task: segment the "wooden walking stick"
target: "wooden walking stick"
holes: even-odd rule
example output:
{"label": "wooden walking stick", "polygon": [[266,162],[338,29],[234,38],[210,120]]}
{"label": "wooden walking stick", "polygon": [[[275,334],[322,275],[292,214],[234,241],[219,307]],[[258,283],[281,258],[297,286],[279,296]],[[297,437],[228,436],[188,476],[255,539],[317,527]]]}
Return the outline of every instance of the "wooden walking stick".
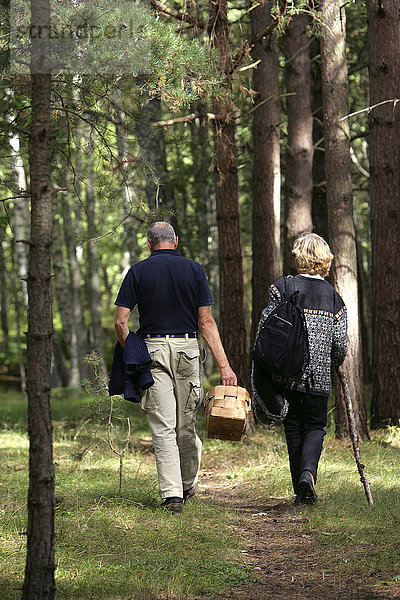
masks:
{"label": "wooden walking stick", "polygon": [[352,442],[354,454],[361,481],[364,487],[365,492],[369,505],[373,505],[373,500],[370,488],[370,484],[367,478],[364,470],[365,466],[362,462],[358,442],[358,438],[352,404],[347,377],[342,367],[338,366],[336,370],[342,386],[346,408],[350,435]]}

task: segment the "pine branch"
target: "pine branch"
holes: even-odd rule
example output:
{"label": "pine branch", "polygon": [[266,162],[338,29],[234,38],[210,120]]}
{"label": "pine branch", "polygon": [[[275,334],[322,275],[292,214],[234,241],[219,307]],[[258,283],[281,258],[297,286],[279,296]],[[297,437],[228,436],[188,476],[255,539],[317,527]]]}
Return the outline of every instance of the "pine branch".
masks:
{"label": "pine branch", "polygon": [[164,5],[158,0],[150,0],[150,5],[161,12],[178,20],[182,22],[187,23],[200,29],[207,30],[207,23],[201,20],[186,13],[181,13],[175,9],[170,8]]}
{"label": "pine branch", "polygon": [[167,120],[154,122],[152,125],[155,126],[172,126],[176,124],[183,123],[187,123],[192,121],[198,118],[201,119],[206,119],[211,120],[216,119],[216,115],[213,113],[192,113],[188,115]]}
{"label": "pine branch", "polygon": [[281,0],[280,3],[278,16],[274,19],[272,23],[268,25],[265,29],[252,38],[250,41],[246,41],[241,48],[237,51],[233,57],[231,66],[229,70],[229,74],[232,74],[238,67],[243,59],[248,53],[256,44],[260,42],[266,37],[271,34],[277,26],[281,20],[282,16],[286,10],[287,0]]}

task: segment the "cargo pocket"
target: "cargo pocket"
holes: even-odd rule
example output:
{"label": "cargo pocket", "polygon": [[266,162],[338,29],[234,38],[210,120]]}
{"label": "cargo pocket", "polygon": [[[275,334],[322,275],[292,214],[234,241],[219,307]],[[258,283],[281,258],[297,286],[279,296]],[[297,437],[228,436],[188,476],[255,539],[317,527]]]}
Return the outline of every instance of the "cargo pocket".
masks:
{"label": "cargo pocket", "polygon": [[141,409],[146,412],[148,412],[154,409],[156,405],[155,401],[156,397],[154,393],[154,389],[153,391],[152,388],[153,386],[141,393],[141,399],[139,404]]}
{"label": "cargo pocket", "polygon": [[148,351],[151,359],[152,360],[151,367],[160,366],[160,364],[158,359],[159,353],[160,355],[160,350],[159,348],[155,348],[154,350],[150,348],[150,350],[148,347]]}
{"label": "cargo pocket", "polygon": [[201,385],[197,385],[190,382],[190,390],[189,395],[187,399],[184,411],[187,413],[193,412],[197,412],[202,400],[203,394],[203,389]]}
{"label": "cargo pocket", "polygon": [[200,352],[199,347],[191,349],[187,349],[178,351],[179,357],[177,366],[177,370],[176,377],[179,379],[184,379],[189,378],[195,376],[198,380],[199,376],[199,360]]}

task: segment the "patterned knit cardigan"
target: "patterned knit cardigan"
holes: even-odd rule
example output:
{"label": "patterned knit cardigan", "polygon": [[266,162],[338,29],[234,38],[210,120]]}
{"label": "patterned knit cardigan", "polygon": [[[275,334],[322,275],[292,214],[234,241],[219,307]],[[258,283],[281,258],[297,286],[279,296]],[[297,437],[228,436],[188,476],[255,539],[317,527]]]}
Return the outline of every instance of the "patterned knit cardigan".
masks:
{"label": "patterned knit cardigan", "polygon": [[[342,298],[327,281],[319,278],[296,275],[294,279],[296,287],[299,291],[297,302],[304,312],[307,327],[310,355],[310,363],[305,373],[295,378],[287,378],[273,374],[273,381],[277,388],[294,390],[322,396],[328,396],[332,386],[332,365],[337,366],[343,363],[347,350],[348,341],[347,332],[347,312]],[[285,276],[270,286],[269,293],[269,301],[261,316],[258,329],[276,306],[281,303],[286,296]]]}

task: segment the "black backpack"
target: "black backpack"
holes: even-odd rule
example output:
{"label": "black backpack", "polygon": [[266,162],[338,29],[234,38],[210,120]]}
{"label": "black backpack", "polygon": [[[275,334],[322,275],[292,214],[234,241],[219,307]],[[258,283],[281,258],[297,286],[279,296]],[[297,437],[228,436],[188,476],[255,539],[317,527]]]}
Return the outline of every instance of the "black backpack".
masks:
{"label": "black backpack", "polygon": [[289,275],[286,279],[286,297],[269,315],[262,325],[257,336],[252,354],[254,360],[257,364],[273,373],[286,377],[294,377],[305,371],[309,361],[309,351],[307,329],[303,310],[296,304],[296,297],[299,292],[296,288],[293,276]]}

